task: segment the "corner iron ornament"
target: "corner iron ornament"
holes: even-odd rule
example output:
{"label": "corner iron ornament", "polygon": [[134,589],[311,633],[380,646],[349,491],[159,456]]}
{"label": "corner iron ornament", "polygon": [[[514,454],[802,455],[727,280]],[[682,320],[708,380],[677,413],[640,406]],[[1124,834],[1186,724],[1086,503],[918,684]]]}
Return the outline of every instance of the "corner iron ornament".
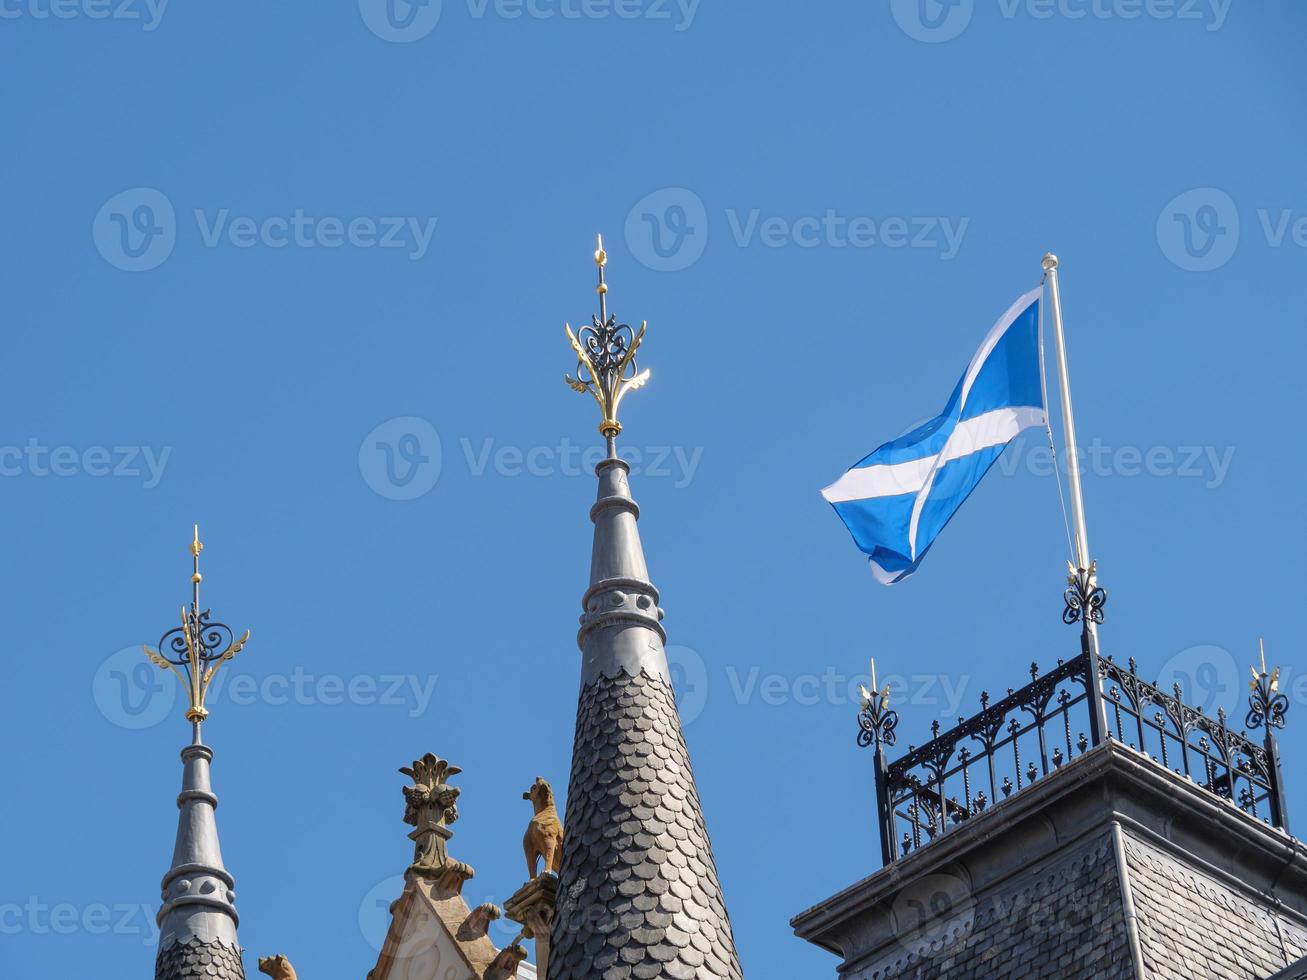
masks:
{"label": "corner iron ornament", "polygon": [[1102,624],[1105,618],[1104,609],[1107,599],[1106,591],[1097,583],[1097,561],[1092,561],[1088,569],[1077,569],[1068,561],[1068,588],[1064,594],[1065,606],[1062,619],[1068,626],[1083,622],[1087,631],[1089,623]]}
{"label": "corner iron ornament", "polygon": [[857,741],[860,747],[865,748],[875,743],[882,746],[893,746],[896,742],[897,713],[889,708],[890,685],[887,683],[882,691],[877,691],[875,662],[873,658],[871,665],[872,688],[870,692],[865,686],[859,685],[861,697],[861,709],[858,716],[859,730]]}
{"label": "corner iron ornament", "polygon": [[650,378],[650,370],[639,371],[635,358],[646,332],[648,322],[643,322],[637,332],[627,324],[621,324],[607,312],[606,297],[608,290],[604,275],[607,258],[600,235],[595,256],[599,277],[597,289],[600,301],[600,314],[592,317],[592,324],[575,333],[568,323],[565,328],[570,343],[578,358],[577,377],[565,375],[566,382],[575,392],[592,394],[604,415],[598,430],[607,438],[614,438],[623,429],[617,418],[618,407],[626,393],[643,387]]}
{"label": "corner iron ornament", "polygon": [[190,608],[180,607],[181,625],[166,632],[159,640],[157,650],[146,645],[142,648],[150,661],[161,669],[173,671],[187,692],[189,701],[185,717],[197,726],[209,716],[204,702],[211,682],[219,667],[239,654],[251,635],[248,629],[238,638],[227,624],[212,621],[210,610],[200,608],[199,594],[202,577],[199,567],[199,556],[203,548],[196,525],[190,549],[193,558],[192,601]]}
{"label": "corner iron ornament", "polygon": [[1250,668],[1252,675],[1250,683],[1249,711],[1244,724],[1249,729],[1254,730],[1264,726],[1269,734],[1273,729],[1282,729],[1286,727],[1285,716],[1289,707],[1289,701],[1286,695],[1279,691],[1278,684],[1281,669],[1277,667],[1268,673],[1263,642],[1259,643],[1261,668],[1260,674],[1256,668]]}

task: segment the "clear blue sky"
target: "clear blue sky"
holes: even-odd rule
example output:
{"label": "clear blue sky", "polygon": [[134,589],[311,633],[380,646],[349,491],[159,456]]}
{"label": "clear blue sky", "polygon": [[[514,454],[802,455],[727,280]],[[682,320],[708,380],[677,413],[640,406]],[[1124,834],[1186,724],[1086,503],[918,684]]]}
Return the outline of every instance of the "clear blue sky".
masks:
{"label": "clear blue sky", "polygon": [[[220,619],[255,632],[212,707],[220,826],[250,955],[285,951],[307,979],[364,975],[374,962],[379,903],[410,857],[396,768],[431,749],[466,769],[453,852],[478,870],[468,898],[503,901],[522,881],[523,792],[537,774],[567,784],[578,672],[574,632],[588,570],[592,481],[579,453],[598,444],[595,405],[562,384],[573,365],[561,327],[593,312],[593,233],[608,234],[613,311],[650,324],[643,361],[654,381],[626,402],[624,445],[646,454],[633,478],[652,575],[663,592],[697,776],[746,973],[764,979],[830,976],[836,961],[790,936],[787,918],[878,866],[870,755],[857,749],[850,687],[873,654],[900,689],[904,743],[1022,678],[1027,664],[1074,654],[1077,637],[1059,622],[1065,543],[1054,485],[1030,433],[968,502],[911,583],[883,590],[816,490],[876,445],[939,410],[982,335],[1013,299],[1036,284],[1044,250],[1060,252],[1081,438],[1099,454],[1085,477],[1091,539],[1111,595],[1104,647],[1153,673],[1188,672],[1231,706],[1259,634],[1290,675],[1289,760],[1307,750],[1307,672],[1299,607],[1305,466],[1299,449],[1307,245],[1302,41],[1307,15],[1300,3],[977,0],[952,8],[912,3],[654,2],[444,0],[442,11],[337,3],[122,4],[2,0],[4,413],[2,421],[5,681],[0,687],[7,792],[0,858],[0,965],[8,977],[148,976],[158,882],[170,859],[185,725],[168,689],[141,689],[128,648],[158,639],[187,595],[189,524],[203,523],[207,598]],[[1307,815],[1307,782],[1289,762],[1293,807]]]}

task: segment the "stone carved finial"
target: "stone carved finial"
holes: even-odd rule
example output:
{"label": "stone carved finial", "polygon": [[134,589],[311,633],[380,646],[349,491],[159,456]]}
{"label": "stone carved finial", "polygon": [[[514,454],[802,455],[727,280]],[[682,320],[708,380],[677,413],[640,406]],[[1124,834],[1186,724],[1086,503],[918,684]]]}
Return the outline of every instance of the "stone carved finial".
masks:
{"label": "stone carved finial", "polygon": [[523,799],[532,802],[534,815],[528,825],[523,842],[528,871],[528,879],[533,880],[537,878],[537,862],[542,861],[542,871],[557,873],[561,870],[563,830],[555,805],[555,800],[551,785],[541,777],[537,777],[531,788],[523,794]]}
{"label": "stone carved finial", "polygon": [[278,954],[270,957],[261,957],[258,961],[258,970],[276,980],[297,980],[297,974],[293,967],[284,955]]}
{"label": "stone carved finial", "polygon": [[408,835],[415,845],[415,855],[410,870],[429,875],[439,875],[450,864],[446,844],[453,834],[448,825],[458,820],[456,801],[462,789],[447,784],[446,780],[461,772],[460,768],[453,766],[430,752],[399,771],[413,779],[415,785],[402,787],[405,800],[404,821],[416,829]]}

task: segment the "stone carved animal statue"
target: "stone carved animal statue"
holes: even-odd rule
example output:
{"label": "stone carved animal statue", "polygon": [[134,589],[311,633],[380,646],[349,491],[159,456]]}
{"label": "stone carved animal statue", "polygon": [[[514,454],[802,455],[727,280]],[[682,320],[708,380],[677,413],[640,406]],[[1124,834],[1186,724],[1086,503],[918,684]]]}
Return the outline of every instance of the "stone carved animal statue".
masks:
{"label": "stone carved animal statue", "polygon": [[258,963],[259,972],[266,974],[276,980],[297,980],[297,975],[293,967],[284,955],[278,954],[274,956],[259,958]]}
{"label": "stone carved animal statue", "polygon": [[560,872],[563,849],[563,829],[555,805],[554,795],[550,784],[538,776],[531,788],[523,794],[523,799],[531,802],[534,808],[534,815],[527,827],[523,843],[529,878],[533,880],[537,878],[537,860],[542,862],[542,872]]}

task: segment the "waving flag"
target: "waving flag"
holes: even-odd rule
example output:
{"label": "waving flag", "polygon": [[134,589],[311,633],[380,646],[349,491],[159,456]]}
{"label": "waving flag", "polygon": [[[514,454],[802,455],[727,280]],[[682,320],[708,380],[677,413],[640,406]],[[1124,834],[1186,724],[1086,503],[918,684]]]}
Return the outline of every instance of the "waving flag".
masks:
{"label": "waving flag", "polygon": [[886,586],[901,581],[916,571],[932,543],[1007,446],[1023,429],[1046,424],[1040,353],[1039,309],[1042,287],[1019,298],[990,331],[940,415],[867,455],[822,493],[847,526],[859,548],[870,557],[872,572]]}

